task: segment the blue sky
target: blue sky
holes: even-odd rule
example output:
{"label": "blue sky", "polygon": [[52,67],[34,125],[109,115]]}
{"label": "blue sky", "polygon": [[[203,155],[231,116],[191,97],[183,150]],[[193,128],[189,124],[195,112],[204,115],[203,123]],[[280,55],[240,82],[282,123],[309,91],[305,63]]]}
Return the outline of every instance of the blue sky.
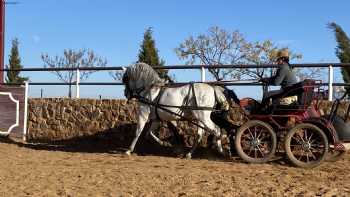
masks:
{"label": "blue sky", "polygon": [[[46,52],[50,55],[62,54],[64,48],[89,48],[107,59],[110,66],[128,65],[135,62],[144,31],[148,27],[153,27],[155,40],[161,57],[165,60],[168,65],[185,63],[177,58],[174,49],[185,39],[190,36],[205,32],[210,26],[218,26],[227,30],[238,30],[243,33],[248,40],[255,41],[270,39],[278,43],[282,46],[287,46],[295,51],[303,54],[303,59],[299,62],[338,62],[333,51],[336,45],[333,33],[326,27],[327,23],[334,21],[341,25],[346,32],[350,33],[350,15],[348,10],[350,2],[346,0],[340,1],[319,1],[313,0],[303,1],[299,0],[287,1],[268,0],[264,1],[243,1],[221,0],[212,1],[200,0],[187,1],[183,0],[164,1],[158,0],[141,1],[131,0],[126,1],[110,0],[18,0],[20,4],[7,6],[6,21],[6,46],[5,62],[8,63],[8,53],[10,49],[11,39],[17,37],[20,42],[20,53],[24,67],[37,67],[42,66],[41,53]],[[118,97],[122,95],[120,87],[82,87],[82,97],[95,97],[100,94],[106,97]],[[55,81],[55,76],[50,73],[40,74],[24,73],[24,75],[30,76],[32,81],[36,82]],[[66,96],[66,87],[44,87],[44,96]],[[176,72],[175,74],[178,80],[194,81],[199,79],[199,72]],[[98,73],[91,76],[90,81],[113,81],[107,73]],[[238,90],[241,97],[257,95],[251,91]],[[39,96],[40,87],[32,87],[30,91],[32,96]],[[336,80],[340,80],[341,76],[336,76]]]}

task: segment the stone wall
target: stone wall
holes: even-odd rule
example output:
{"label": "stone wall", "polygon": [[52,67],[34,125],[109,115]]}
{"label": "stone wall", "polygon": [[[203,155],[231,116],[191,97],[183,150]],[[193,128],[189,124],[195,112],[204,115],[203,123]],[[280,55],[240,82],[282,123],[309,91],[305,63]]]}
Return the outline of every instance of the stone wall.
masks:
{"label": "stone wall", "polygon": [[[321,101],[319,105],[319,107],[322,113],[327,114],[329,114],[331,109],[332,105],[333,102],[327,101]],[[349,103],[348,101],[341,101],[337,113],[338,115],[344,118],[345,114],[346,114]]]}
{"label": "stone wall", "polygon": [[[53,141],[66,140],[109,132],[111,133],[118,134],[117,140],[123,141],[124,140],[130,141],[133,136],[136,129],[137,104],[134,102],[127,103],[127,100],[107,100],[85,99],[73,99],[51,98],[45,99],[30,99],[28,113],[29,113],[28,124],[28,139],[32,141]],[[184,139],[187,144],[191,144],[193,140],[193,135],[187,135],[195,132],[195,128],[181,121],[178,128],[181,135],[186,136]],[[236,122],[240,121],[241,116],[238,109],[234,109],[231,113],[231,119]],[[330,112],[331,103],[327,101],[321,101],[320,107],[326,113]],[[347,103],[342,102],[339,111],[339,115],[343,116],[346,112]]]}
{"label": "stone wall", "polygon": [[29,115],[28,120],[28,139],[31,140],[41,141],[64,140],[80,137],[94,135],[100,132],[106,132],[114,130],[120,132],[125,132],[130,133],[130,125],[135,125],[136,115],[136,103],[132,102],[128,104],[126,100],[107,100],[85,99],[73,99],[50,98],[46,99],[29,99],[28,111]]}

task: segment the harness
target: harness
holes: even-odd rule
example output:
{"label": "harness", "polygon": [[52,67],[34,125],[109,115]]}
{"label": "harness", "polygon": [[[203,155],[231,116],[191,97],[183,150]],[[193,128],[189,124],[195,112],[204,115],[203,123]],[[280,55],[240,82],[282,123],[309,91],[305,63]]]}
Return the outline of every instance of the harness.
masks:
{"label": "harness", "polygon": [[[207,131],[208,131],[212,132],[213,131],[209,128],[203,123],[201,123],[205,126],[203,126],[199,124],[193,120],[185,117],[166,108],[164,107],[171,107],[178,108],[182,108],[181,106],[177,106],[163,105],[158,103],[158,105],[154,102],[153,102],[146,98],[139,95],[138,94],[135,98],[140,102],[157,108],[169,113],[178,117],[183,118],[181,119],[187,121],[190,123],[198,127]],[[209,110],[208,107],[199,107],[202,108],[207,108],[205,109],[201,109],[197,108],[192,110]],[[215,110],[210,110],[213,111]],[[212,107],[211,109],[213,109]]]}
{"label": "harness", "polygon": [[[145,87],[141,87],[136,89],[131,89],[129,86],[129,80],[127,74],[125,74],[122,80],[125,85],[125,95],[128,99],[129,100],[133,98],[137,99],[139,102],[148,105],[155,107],[155,114],[158,120],[161,120],[160,115],[159,117],[158,109],[160,109],[168,113],[181,118],[183,120],[187,121],[192,124],[204,130],[212,132],[212,130],[208,128],[204,122],[200,122],[203,124],[201,125],[193,120],[184,116],[183,113],[181,114],[176,113],[166,108],[177,108],[183,111],[182,112],[186,111],[184,110],[202,110],[215,111],[215,108],[211,107],[204,107],[198,106],[198,105],[195,92],[194,83],[190,83],[190,88],[189,86],[188,92],[183,101],[182,106],[176,106],[164,104],[159,103],[160,99],[164,92],[165,88],[164,86],[160,86],[160,91],[157,96],[153,101],[145,97],[141,96],[141,93],[147,89]],[[191,92],[193,96],[192,99],[194,99],[194,106],[188,106],[191,100]]]}
{"label": "harness", "polygon": [[[192,82],[191,84],[190,82],[190,86],[189,91],[187,97],[188,95],[187,102],[188,102],[189,102],[190,92],[190,90],[192,90],[192,94],[194,99],[194,105],[197,106],[198,106],[195,92],[194,87],[194,83]],[[189,103],[187,103],[185,103],[187,104]]]}
{"label": "harness", "polygon": [[156,118],[159,120],[161,120],[161,119],[158,112],[158,106],[160,105],[159,102],[162,95],[164,91],[164,88],[162,87],[160,87],[160,91],[157,96],[155,100],[156,100],[155,111]]}
{"label": "harness", "polygon": [[[133,93],[131,98],[135,98],[136,99],[141,103],[152,106],[155,108],[155,113],[158,120],[161,120],[160,115],[159,117],[158,109],[160,109],[168,113],[181,118],[183,120],[187,121],[192,124],[204,130],[212,132],[212,130],[206,126],[206,124],[202,122],[202,125],[196,122],[192,119],[185,117],[182,112],[182,114],[176,113],[166,108],[177,108],[183,111],[188,110],[201,110],[216,111],[215,108],[211,107],[202,107],[197,105],[197,100],[195,94],[194,83],[191,83],[187,94],[183,102],[184,106],[176,106],[172,105],[162,104],[159,103],[160,99],[163,94],[165,89],[164,87],[160,87],[160,91],[154,101],[152,101],[149,99],[140,95],[140,93],[146,89],[144,89],[140,92],[138,91],[135,95],[134,91],[129,91]],[[190,103],[191,99],[190,100],[191,92],[193,95],[195,106],[186,106]]]}
{"label": "harness", "polygon": [[[155,114],[158,120],[161,120],[160,115],[159,117],[158,109],[160,109],[164,110],[165,107],[177,108],[182,111],[181,116],[183,116],[185,110],[207,110],[212,111],[215,109],[211,107],[199,107],[198,105],[194,87],[194,83],[190,83],[190,88],[189,86],[188,92],[183,101],[181,106],[177,106],[162,104],[159,103],[160,99],[164,92],[165,88],[162,86],[160,87],[160,91],[155,99],[154,105],[155,109]],[[194,106],[187,106],[190,104],[191,100],[191,93],[193,96],[194,102]]]}

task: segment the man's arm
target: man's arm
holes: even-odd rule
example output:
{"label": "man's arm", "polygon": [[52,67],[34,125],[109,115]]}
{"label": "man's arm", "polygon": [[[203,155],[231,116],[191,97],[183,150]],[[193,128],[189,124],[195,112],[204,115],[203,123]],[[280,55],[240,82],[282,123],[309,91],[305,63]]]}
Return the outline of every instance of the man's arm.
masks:
{"label": "man's arm", "polygon": [[284,78],[285,78],[289,71],[288,66],[289,65],[284,65],[278,69],[275,76],[271,78],[270,79],[269,84],[272,84],[278,86],[276,85],[281,85],[282,82]]}

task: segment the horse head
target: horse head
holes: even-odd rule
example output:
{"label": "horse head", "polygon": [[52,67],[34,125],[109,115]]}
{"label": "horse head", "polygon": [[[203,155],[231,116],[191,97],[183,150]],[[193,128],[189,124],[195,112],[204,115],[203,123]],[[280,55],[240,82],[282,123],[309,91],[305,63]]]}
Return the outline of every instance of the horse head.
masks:
{"label": "horse head", "polygon": [[128,100],[132,99],[132,94],[133,96],[131,89],[130,91],[129,83],[129,79],[127,71],[127,69],[124,70],[123,68],[124,72],[125,71],[122,78],[122,83],[123,83],[125,87],[124,91],[124,95]]}
{"label": "horse head", "polygon": [[148,64],[142,63],[138,63],[128,67],[125,72],[122,79],[125,86],[124,95],[129,99],[135,98],[135,97],[140,95],[144,90],[148,90],[149,89],[155,85],[163,85],[165,82],[165,80],[160,78],[156,71],[150,66]]}

